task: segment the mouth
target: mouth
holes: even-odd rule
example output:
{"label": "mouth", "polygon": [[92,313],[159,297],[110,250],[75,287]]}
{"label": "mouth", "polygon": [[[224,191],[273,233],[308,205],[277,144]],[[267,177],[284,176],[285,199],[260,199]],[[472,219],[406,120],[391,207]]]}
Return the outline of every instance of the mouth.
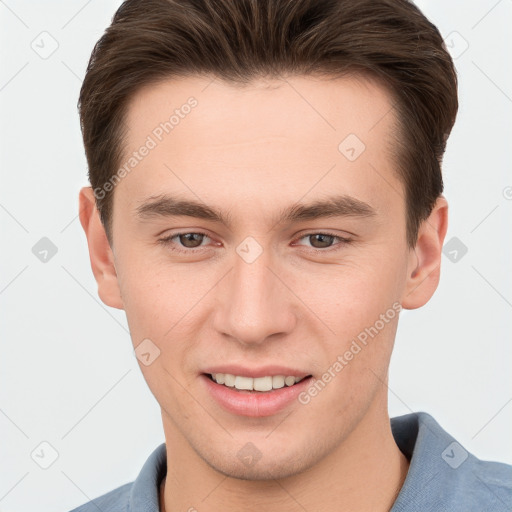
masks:
{"label": "mouth", "polygon": [[271,375],[259,377],[252,377],[222,373],[206,373],[205,376],[215,383],[224,387],[243,393],[254,394],[267,393],[284,388],[290,388],[312,377],[311,375],[304,376],[282,375]]}
{"label": "mouth", "polygon": [[213,367],[204,369],[200,376],[206,392],[223,410],[236,416],[257,417],[265,417],[272,416],[281,412],[288,408],[302,406],[298,399],[299,395],[307,389],[314,377],[300,369],[281,365],[271,365],[255,367],[251,367],[226,363],[222,366]]}

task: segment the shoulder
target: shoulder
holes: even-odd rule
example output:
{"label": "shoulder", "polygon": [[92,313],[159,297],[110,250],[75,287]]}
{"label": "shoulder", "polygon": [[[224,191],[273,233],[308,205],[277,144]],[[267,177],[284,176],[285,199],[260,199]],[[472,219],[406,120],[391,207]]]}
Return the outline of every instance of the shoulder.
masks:
{"label": "shoulder", "polygon": [[133,484],[133,482],[123,485],[92,500],[70,511],[71,512],[98,512],[98,510],[105,512],[125,512],[129,511],[129,503],[131,491]]}
{"label": "shoulder", "polygon": [[137,477],[133,482],[125,484],[82,505],[69,512],[157,512],[159,501],[159,485],[166,473],[166,447],[165,443],[161,443],[151,454],[146,461]]}
{"label": "shoulder", "polygon": [[471,511],[508,512],[512,511],[512,465],[491,461],[482,460],[467,452],[454,440],[452,447],[445,452],[444,457],[451,457],[456,448],[463,453],[460,457],[465,459],[459,467],[447,467],[442,474],[443,482],[440,486],[441,497],[451,495],[450,501],[454,503],[461,503],[465,505],[465,510]]}
{"label": "shoulder", "polygon": [[392,419],[392,427],[396,442],[404,453],[410,460],[410,468],[393,512],[416,510],[417,505],[421,505],[421,510],[479,512],[510,512],[512,508],[512,466],[504,463],[482,460],[473,455],[453,437],[441,427],[433,417],[423,412],[419,412]]}

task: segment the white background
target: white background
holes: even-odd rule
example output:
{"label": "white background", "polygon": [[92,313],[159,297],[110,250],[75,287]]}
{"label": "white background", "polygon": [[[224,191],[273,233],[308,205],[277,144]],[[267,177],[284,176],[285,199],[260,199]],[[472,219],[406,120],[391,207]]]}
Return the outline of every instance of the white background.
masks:
{"label": "white background", "polygon": [[[0,111],[0,218],[2,229],[0,296],[2,355],[0,362],[0,427],[2,432],[0,454],[0,511],[66,511],[134,479],[148,456],[164,440],[158,404],[149,391],[133,355],[124,313],[101,304],[90,267],[85,236],[77,217],[79,188],[87,184],[85,160],[76,106],[79,90],[93,45],[108,25],[120,2],[99,0],[30,2],[0,1]],[[511,384],[512,280],[512,200],[511,145],[512,95],[511,48],[512,4],[511,0],[467,1],[424,0],[417,3],[450,42],[459,77],[460,112],[449,142],[444,164],[445,194],[451,207],[447,241],[456,236],[469,250],[455,263],[443,255],[441,284],[433,299],[422,309],[403,313],[390,371],[390,414],[394,416],[420,410],[428,412],[468,450],[480,458],[512,463],[512,388]],[[30,456],[43,440],[53,445],[59,457],[48,469],[41,469]],[[59,43],[55,52],[44,60],[30,46],[43,30]],[[48,237],[59,250],[46,264],[36,259],[31,248],[43,237]]]}

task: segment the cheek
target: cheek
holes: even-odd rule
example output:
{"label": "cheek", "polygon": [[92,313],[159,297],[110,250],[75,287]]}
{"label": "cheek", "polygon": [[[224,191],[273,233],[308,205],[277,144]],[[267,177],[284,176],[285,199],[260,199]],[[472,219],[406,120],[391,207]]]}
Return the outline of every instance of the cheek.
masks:
{"label": "cheek", "polygon": [[[380,254],[364,255],[360,258],[350,257],[338,264],[310,266],[290,275],[293,288],[309,308],[325,325],[327,334],[331,333],[337,339],[347,341],[372,325],[395,304],[395,309],[404,285],[404,271],[405,259],[400,254],[381,248]],[[388,316],[393,316],[396,310],[392,310]]]}
{"label": "cheek", "polygon": [[[289,305],[302,310],[303,324],[311,326],[315,321],[328,337],[332,336],[338,349],[342,348],[361,332],[370,327],[386,312],[401,295],[404,256],[395,248],[381,244],[376,244],[329,264],[301,260],[297,265],[280,266],[279,270],[283,279],[294,293],[289,296]],[[200,328],[209,312],[216,293],[215,287],[227,269],[218,263],[177,265],[158,257],[151,259],[146,253],[124,247],[119,252],[125,258],[118,262],[118,276],[125,309],[134,345],[146,338],[150,338],[163,347],[169,345],[171,340],[193,338],[194,331]]]}
{"label": "cheek", "polygon": [[[156,347],[155,351],[159,352],[159,374],[167,370],[174,375],[178,368],[188,375],[187,367],[188,356],[200,338],[198,331],[204,323],[198,315],[203,315],[202,302],[216,280],[203,273],[201,278],[198,278],[191,266],[188,270],[175,266],[150,263],[146,260],[135,263],[134,258],[120,263],[119,281],[128,324],[133,345],[135,349],[145,340],[150,340]],[[153,371],[148,372],[149,382],[152,377]]]}
{"label": "cheek", "polygon": [[185,286],[182,271],[177,267],[151,257],[151,251],[141,251],[125,247],[118,250],[122,256],[117,263],[119,284],[127,317],[137,327],[144,326],[157,332],[157,327],[167,324],[169,329],[184,306],[194,295],[194,286]]}

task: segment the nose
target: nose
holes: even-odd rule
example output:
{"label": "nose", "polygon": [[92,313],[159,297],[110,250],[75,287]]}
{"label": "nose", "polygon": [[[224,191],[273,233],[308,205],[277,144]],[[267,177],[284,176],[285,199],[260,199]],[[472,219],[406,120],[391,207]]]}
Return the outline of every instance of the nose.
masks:
{"label": "nose", "polygon": [[258,347],[272,337],[274,339],[292,332],[296,324],[298,303],[294,295],[285,283],[286,279],[275,265],[275,261],[270,256],[270,251],[265,250],[255,261],[249,262],[235,253],[234,266],[222,282],[219,297],[220,303],[217,308],[214,325],[218,332],[235,340],[246,347]]}

